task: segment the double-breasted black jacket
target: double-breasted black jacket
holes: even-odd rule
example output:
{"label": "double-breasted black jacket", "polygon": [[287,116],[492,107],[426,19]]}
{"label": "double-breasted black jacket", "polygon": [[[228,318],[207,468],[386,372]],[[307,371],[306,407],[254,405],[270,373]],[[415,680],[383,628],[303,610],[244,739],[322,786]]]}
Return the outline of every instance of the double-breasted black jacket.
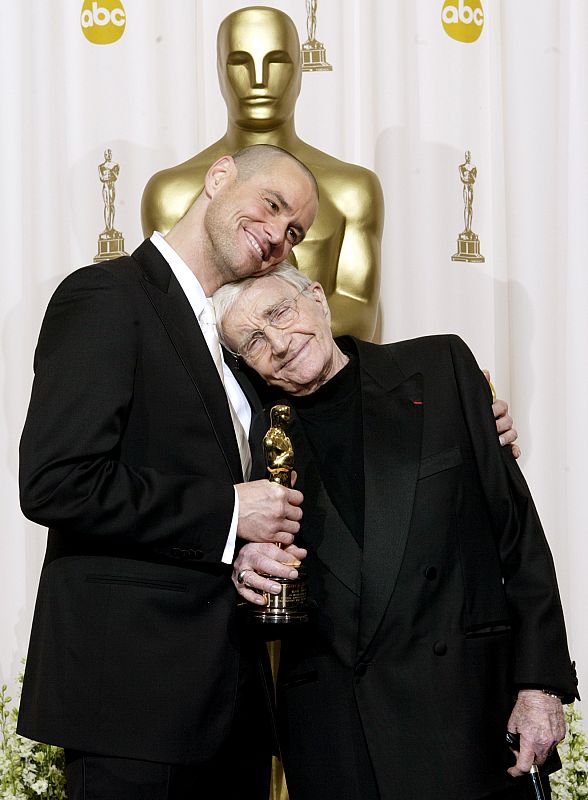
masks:
{"label": "double-breasted black jacket", "polygon": [[[300,543],[309,549],[306,563],[311,597],[317,605],[316,618],[308,630],[283,641],[277,696],[281,743],[292,800],[333,797],[339,800],[358,800],[372,772],[382,800],[441,798],[471,800],[510,785],[505,731],[518,687],[555,687],[571,699],[576,691],[552,559],[529,490],[509,449],[499,447],[488,386],[467,346],[456,336],[436,336],[381,346],[355,341],[359,359],[363,421],[365,492],[363,551],[346,527],[324,487],[301,422],[294,411],[288,433],[293,442],[299,488],[305,495]],[[267,421],[259,420],[253,428],[257,437]]]}

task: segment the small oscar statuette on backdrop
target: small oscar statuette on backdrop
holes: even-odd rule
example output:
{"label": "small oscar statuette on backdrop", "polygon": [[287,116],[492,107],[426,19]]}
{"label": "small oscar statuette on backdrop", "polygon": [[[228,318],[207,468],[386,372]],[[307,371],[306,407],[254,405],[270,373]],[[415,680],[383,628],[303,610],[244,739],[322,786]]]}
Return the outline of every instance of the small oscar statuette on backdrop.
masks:
{"label": "small oscar statuette on backdrop", "polygon": [[[298,570],[298,578],[292,579],[270,576],[273,581],[282,587],[279,595],[264,593],[266,605],[262,607],[249,606],[249,617],[252,622],[264,624],[298,624],[308,622],[307,589],[304,567],[296,561],[291,564]],[[291,487],[291,474],[294,467],[294,455],[292,443],[285,430],[290,417],[291,410],[289,405],[280,404],[272,407],[270,412],[271,426],[263,439],[263,443],[268,479],[287,487]]]}
{"label": "small oscar statuette on backdrop", "polygon": [[98,252],[93,259],[95,263],[120,257],[129,254],[124,251],[124,239],[122,233],[114,228],[115,202],[115,185],[119,172],[119,165],[112,162],[112,152],[108,148],[104,153],[105,161],[98,166],[99,175],[102,186],[102,193],[104,204],[104,218],[105,228],[98,238]]}
{"label": "small oscar statuette on backdrop", "polygon": [[485,258],[480,253],[480,244],[478,236],[471,229],[473,211],[474,185],[477,175],[477,168],[471,164],[471,152],[465,151],[465,162],[459,166],[459,172],[463,187],[464,209],[464,231],[457,236],[457,251],[452,257],[452,261],[464,261],[478,263],[484,262]]}
{"label": "small oscar statuette on backdrop", "polygon": [[302,71],[332,71],[332,65],[327,62],[326,57],[326,51],[323,43],[316,40],[316,20],[317,0],[306,0],[307,20],[307,31],[308,39],[301,45],[302,65]]}

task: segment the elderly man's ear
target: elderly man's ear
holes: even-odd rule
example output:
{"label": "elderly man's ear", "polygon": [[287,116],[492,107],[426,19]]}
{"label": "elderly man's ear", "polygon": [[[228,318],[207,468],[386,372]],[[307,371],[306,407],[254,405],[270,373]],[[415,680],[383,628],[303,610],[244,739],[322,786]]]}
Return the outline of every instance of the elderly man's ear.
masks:
{"label": "elderly man's ear", "polygon": [[518,433],[514,427],[514,423],[512,418],[508,413],[508,406],[507,402],[496,397],[494,387],[491,380],[491,376],[488,370],[483,370],[483,373],[487,380],[491,388],[494,399],[492,406],[493,413],[496,420],[496,426],[501,446],[506,446],[510,444],[514,458],[519,458],[521,454],[519,446],[515,443],[518,437]]}
{"label": "elderly man's ear", "polygon": [[324,290],[321,284],[317,282],[313,282],[307,289],[307,293],[312,294],[316,302],[321,304],[324,310],[326,316],[328,316],[330,322],[331,313]]}

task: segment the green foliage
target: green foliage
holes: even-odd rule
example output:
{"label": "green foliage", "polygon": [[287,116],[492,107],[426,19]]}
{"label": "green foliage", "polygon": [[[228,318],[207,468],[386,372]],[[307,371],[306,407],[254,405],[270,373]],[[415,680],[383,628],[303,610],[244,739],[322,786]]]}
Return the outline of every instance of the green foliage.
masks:
{"label": "green foliage", "polygon": [[[0,763],[0,799],[5,800],[25,800],[36,799],[66,800],[63,749],[51,745],[34,742],[17,734],[16,729],[18,714],[18,703],[7,694],[7,686],[3,685],[0,690],[0,728],[1,740]],[[22,673],[18,676],[19,696],[23,677]]]}
{"label": "green foliage", "polygon": [[579,710],[573,704],[565,707],[565,714],[568,732],[564,741],[558,748],[562,762],[562,769],[550,777],[553,800],[579,800],[583,798],[588,798],[588,743],[582,725],[582,718]]}

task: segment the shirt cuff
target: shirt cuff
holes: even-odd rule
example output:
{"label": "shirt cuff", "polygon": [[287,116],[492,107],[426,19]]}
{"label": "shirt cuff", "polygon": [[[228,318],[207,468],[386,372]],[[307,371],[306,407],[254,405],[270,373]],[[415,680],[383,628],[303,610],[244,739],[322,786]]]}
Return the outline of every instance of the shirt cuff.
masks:
{"label": "shirt cuff", "polygon": [[235,502],[234,509],[229,532],[221,560],[223,563],[232,564],[234,558],[239,510],[239,501],[237,491],[235,486],[234,490],[235,496]]}

